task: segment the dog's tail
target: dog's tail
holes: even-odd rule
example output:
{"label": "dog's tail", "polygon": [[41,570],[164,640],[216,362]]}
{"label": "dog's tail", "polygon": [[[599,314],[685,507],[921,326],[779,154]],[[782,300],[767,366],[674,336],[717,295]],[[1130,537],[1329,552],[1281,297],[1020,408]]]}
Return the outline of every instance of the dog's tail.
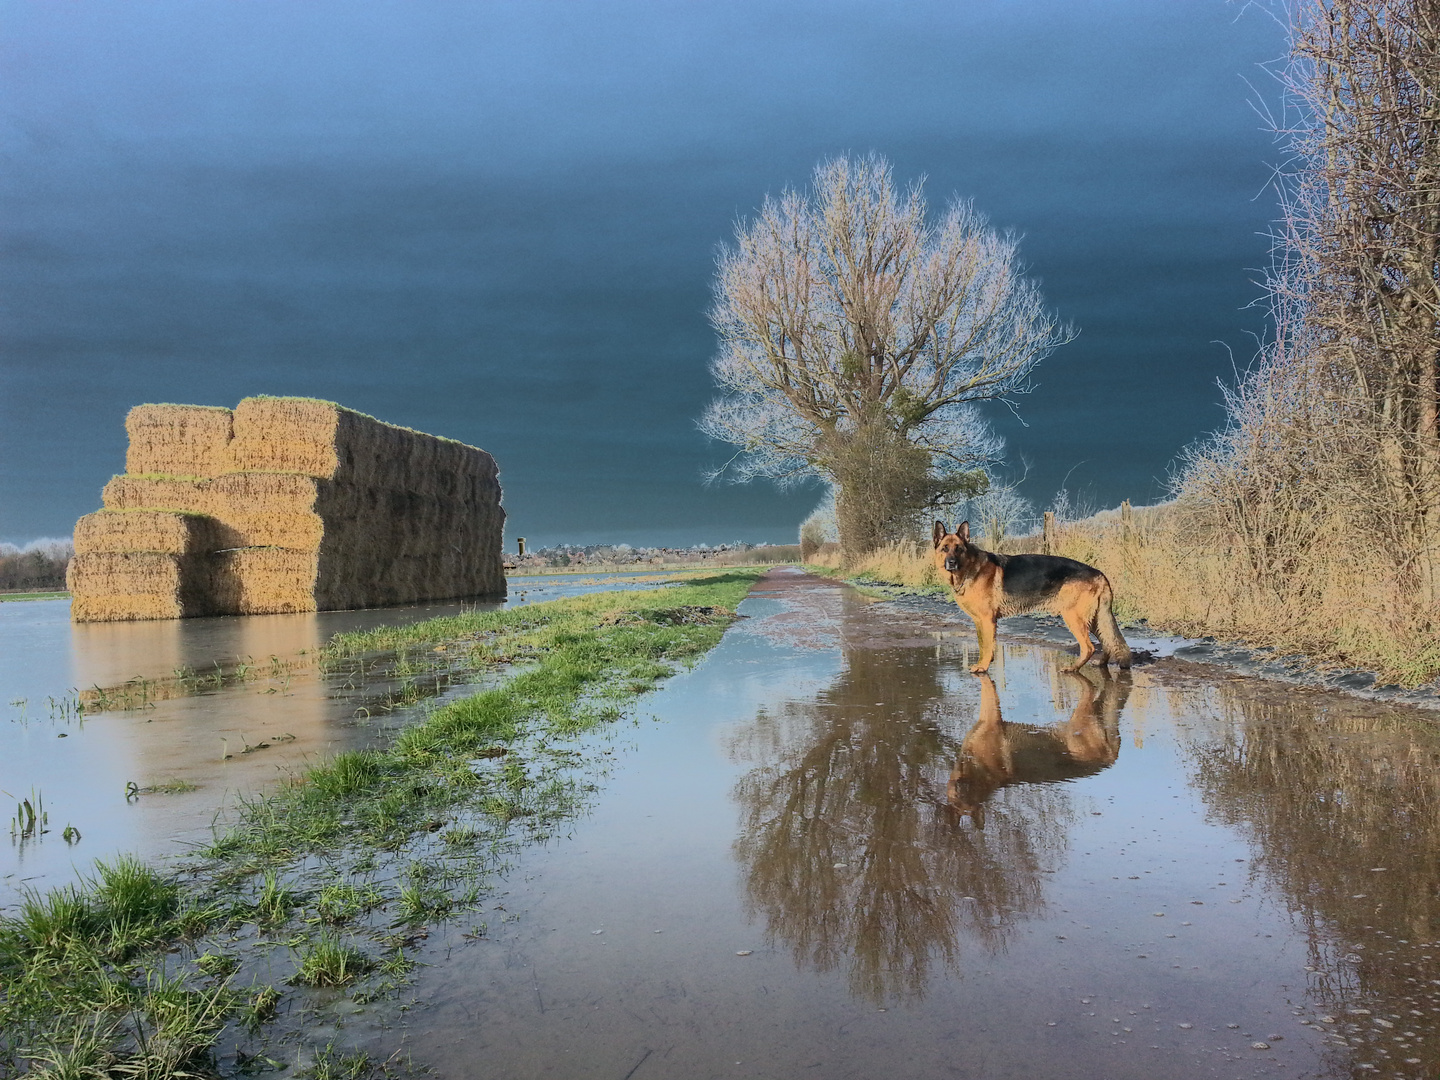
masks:
{"label": "dog's tail", "polygon": [[1107,579],[1104,585],[1096,615],[1096,630],[1100,639],[1108,661],[1116,663],[1120,669],[1129,669],[1133,663],[1131,651],[1123,636],[1113,613],[1113,591]]}

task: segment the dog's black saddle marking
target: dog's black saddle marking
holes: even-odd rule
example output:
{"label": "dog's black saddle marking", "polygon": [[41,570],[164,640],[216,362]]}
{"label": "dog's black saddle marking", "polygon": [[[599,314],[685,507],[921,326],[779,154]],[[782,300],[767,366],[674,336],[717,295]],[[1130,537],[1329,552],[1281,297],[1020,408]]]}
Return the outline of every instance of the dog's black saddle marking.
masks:
{"label": "dog's black saddle marking", "polygon": [[1067,582],[1092,580],[1099,573],[1096,569],[1079,561],[1059,556],[1035,555],[996,556],[1003,570],[1003,592],[1007,597],[1020,600],[1053,596]]}

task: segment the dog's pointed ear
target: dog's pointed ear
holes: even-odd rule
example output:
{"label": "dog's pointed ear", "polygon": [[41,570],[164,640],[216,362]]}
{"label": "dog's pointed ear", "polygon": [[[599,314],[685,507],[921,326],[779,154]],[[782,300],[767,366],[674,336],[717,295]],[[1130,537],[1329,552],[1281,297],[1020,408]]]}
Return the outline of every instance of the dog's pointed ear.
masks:
{"label": "dog's pointed ear", "polygon": [[961,523],[957,530],[957,534],[963,542],[969,543],[970,538],[970,532],[968,520]]}
{"label": "dog's pointed ear", "polygon": [[946,535],[947,531],[944,523],[938,519],[934,521],[932,538],[933,546],[938,547],[942,538]]}

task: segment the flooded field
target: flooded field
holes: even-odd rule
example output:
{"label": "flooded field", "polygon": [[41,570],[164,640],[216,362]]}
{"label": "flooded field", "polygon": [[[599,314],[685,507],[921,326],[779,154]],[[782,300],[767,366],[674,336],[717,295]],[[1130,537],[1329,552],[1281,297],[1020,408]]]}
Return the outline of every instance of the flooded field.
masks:
{"label": "flooded field", "polygon": [[[521,850],[481,908],[412,938],[420,966],[400,1001],[359,1007],[337,990],[282,1022],[308,1039],[430,1069],[439,1077],[907,1077],[1062,1078],[1435,1077],[1440,1057],[1440,738],[1425,714],[1161,661],[1120,676],[1063,673],[1068,654],[1048,646],[1005,643],[989,678],[969,675],[974,643],[958,619],[866,597],[835,583],[780,569],[763,579],[716,650],[641,702],[641,716],[583,741],[579,772],[599,782],[569,835]],[[43,775],[53,834],[10,848],[7,889],[32,876],[47,883],[111,849],[162,852],[207,832],[218,792],[252,789],[301,760],[376,738],[406,714],[380,705],[396,690],[393,670],[371,682],[294,670],[235,682],[84,721],[13,716],[3,735]],[[414,618],[394,612],[309,617],[300,624],[154,628],[150,672],[237,652],[235,634],[289,634],[286,656],[313,649],[345,619]],[[36,622],[13,642],[43,642],[47,615],[35,605],[8,605]],[[174,776],[176,792],[124,798],[124,779],[154,787]],[[81,813],[83,839],[68,848],[55,832]],[[123,650],[90,648],[92,664]],[[244,640],[251,658],[275,648]]]}
{"label": "flooded field", "polygon": [[397,1049],[445,1077],[1120,1077],[1435,1077],[1440,1058],[1440,869],[1437,865],[1440,740],[1415,714],[1252,681],[1212,681],[1160,664],[1117,679],[1062,674],[1063,652],[1007,644],[989,679],[968,675],[967,641],[929,619],[784,570],[763,581],[743,610],[749,615],[701,665],[648,699],[655,718],[633,728],[592,813],[568,839],[527,853],[503,892],[486,903],[487,932],[477,939],[470,921],[430,938],[410,1011],[352,1022],[337,1037],[386,1058]]}
{"label": "flooded field", "polygon": [[[302,765],[346,749],[368,745],[406,718],[404,706],[420,697],[445,696],[433,675],[424,686],[387,666],[369,674],[352,667],[322,675],[315,663],[317,651],[337,633],[604,590],[651,587],[669,578],[645,573],[514,577],[504,604],[433,604],[359,611],[125,623],[71,624],[68,600],[0,603],[0,832],[11,833],[0,845],[0,907],[13,901],[19,885],[49,886],[88,872],[94,860],[127,851],[148,857],[178,853],[208,838],[216,812]],[[24,799],[48,817],[49,833],[20,836],[11,828],[15,806]]]}

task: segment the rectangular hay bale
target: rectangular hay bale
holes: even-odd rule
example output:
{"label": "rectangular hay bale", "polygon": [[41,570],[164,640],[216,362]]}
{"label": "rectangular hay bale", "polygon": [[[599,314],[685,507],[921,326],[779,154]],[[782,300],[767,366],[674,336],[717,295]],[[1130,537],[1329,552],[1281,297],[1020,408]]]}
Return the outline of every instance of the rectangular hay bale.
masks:
{"label": "rectangular hay bale", "polygon": [[224,475],[206,483],[206,501],[210,513],[219,524],[224,547],[277,547],[314,552],[320,547],[327,525],[321,511],[323,481],[313,477],[291,473],[246,472]]}
{"label": "rectangular hay bale", "polygon": [[113,477],[102,490],[102,504],[105,509],[121,511],[152,509],[204,514],[210,511],[209,490],[204,480],[162,476],[141,477],[121,474]]}
{"label": "rectangular hay bale", "polygon": [[67,586],[72,594],[71,618],[79,621],[113,621],[180,618],[210,613],[202,557],[159,552],[79,552],[72,558],[67,571]]}
{"label": "rectangular hay bale", "polygon": [[[174,568],[175,580],[163,587],[108,583],[81,567],[81,589],[71,610],[75,620],[178,617],[182,614],[252,614],[368,607],[461,597],[505,595],[505,579],[500,551],[504,517],[496,463],[484,450],[387,424],[328,402],[296,398],[246,398],[233,411],[177,406],[139,406],[126,421],[132,442],[128,474],[111,479],[103,493],[104,510],[77,523],[77,547],[87,555],[210,555]],[[136,597],[133,613],[127,613],[121,597]],[[202,514],[208,525],[186,520]]]}
{"label": "rectangular hay bale", "polygon": [[493,458],[480,448],[382,422],[331,402],[298,398],[253,397],[242,400],[235,409],[230,456],[232,471],[289,471],[371,487],[400,488],[444,498],[463,499],[487,490],[499,477]]}
{"label": "rectangular hay bale", "polygon": [[220,551],[210,557],[207,566],[210,600],[217,611],[240,615],[296,613],[316,610],[314,587],[316,572],[316,553],[264,547]]}
{"label": "rectangular hay bale", "polygon": [[177,555],[204,554],[219,547],[217,524],[213,519],[200,514],[163,510],[101,510],[79,519],[73,534],[76,554],[130,552],[154,552]]}
{"label": "rectangular hay bale", "polygon": [[232,436],[232,411],[227,408],[168,404],[147,404],[131,408],[125,423],[129,442],[125,470],[131,474],[164,474],[176,476],[212,477],[230,468],[229,444]]}

